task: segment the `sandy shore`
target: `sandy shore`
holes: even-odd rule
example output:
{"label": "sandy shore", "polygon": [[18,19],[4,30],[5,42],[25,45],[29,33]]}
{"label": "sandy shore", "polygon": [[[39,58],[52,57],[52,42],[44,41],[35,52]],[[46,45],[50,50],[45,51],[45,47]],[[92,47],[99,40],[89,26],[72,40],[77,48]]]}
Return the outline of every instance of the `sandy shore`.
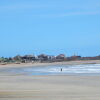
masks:
{"label": "sandy shore", "polygon": [[100,100],[100,77],[98,76],[87,76],[89,77],[83,76],[0,76],[0,100]]}
{"label": "sandy shore", "polygon": [[[66,75],[58,76],[36,76],[18,75],[12,75],[8,73],[0,73],[0,100],[100,100],[100,76],[70,76]],[[76,62],[72,62],[60,63],[63,64],[80,64],[91,63],[95,63],[94,61],[88,62],[89,61],[83,62],[78,61]],[[2,66],[0,66],[0,68],[4,68],[4,66],[5,66],[9,68],[11,66],[6,65]],[[16,65],[16,67],[20,67],[22,67],[22,65]],[[99,63],[100,61],[96,61],[96,63]],[[54,63],[57,64],[61,64],[59,63]],[[13,64],[12,67],[15,67]],[[32,65],[30,64],[32,67],[33,65],[32,63]],[[24,67],[27,66],[26,64]],[[27,65],[29,66],[29,64]],[[43,65],[45,65],[44,63]],[[35,64],[34,66],[36,66]],[[38,66],[40,66],[39,64]]]}
{"label": "sandy shore", "polygon": [[33,66],[31,67],[37,66],[41,66],[54,65],[72,65],[85,64],[100,64],[100,60],[86,60],[82,61],[72,61],[60,62],[46,63],[28,63],[14,64],[8,64],[4,65],[0,64],[0,68],[4,67],[2,68],[6,67],[8,68],[11,67],[29,67]]}

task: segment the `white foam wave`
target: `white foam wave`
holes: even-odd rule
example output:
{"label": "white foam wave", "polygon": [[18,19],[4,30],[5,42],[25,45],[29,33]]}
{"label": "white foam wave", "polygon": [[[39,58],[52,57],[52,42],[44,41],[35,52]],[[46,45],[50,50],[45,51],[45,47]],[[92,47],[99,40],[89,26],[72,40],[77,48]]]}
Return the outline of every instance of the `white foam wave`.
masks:
{"label": "white foam wave", "polygon": [[[29,68],[31,67],[27,68],[17,69],[15,70],[14,68],[13,72],[14,70],[18,72],[19,71],[20,72],[24,72],[33,73],[33,76],[35,72],[35,74],[38,73],[49,73],[47,74],[54,73],[58,73],[59,74],[64,73],[65,74],[70,73],[74,74],[77,73],[81,73],[79,74],[83,73],[90,74],[88,73],[93,73],[94,74],[99,73],[100,75],[100,64],[86,64],[82,65],[71,65],[67,66],[69,65],[65,66],[53,66],[39,67],[33,67]],[[62,72],[61,70],[62,68]]]}

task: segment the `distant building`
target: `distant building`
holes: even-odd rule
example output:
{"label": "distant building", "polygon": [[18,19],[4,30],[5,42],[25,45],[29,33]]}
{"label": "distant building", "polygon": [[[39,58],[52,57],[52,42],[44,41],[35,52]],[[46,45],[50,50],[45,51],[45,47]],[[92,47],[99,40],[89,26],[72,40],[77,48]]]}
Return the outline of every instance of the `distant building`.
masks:
{"label": "distant building", "polygon": [[81,60],[81,56],[74,55],[69,58],[72,60]]}
{"label": "distant building", "polygon": [[51,60],[53,60],[57,58],[54,56],[48,56],[48,59]]}
{"label": "distant building", "polygon": [[56,56],[56,60],[60,60],[59,61],[61,60],[62,61],[67,59],[67,57],[63,54],[58,54],[60,55]]}
{"label": "distant building", "polygon": [[82,60],[100,60],[100,54],[99,56],[91,57],[82,57]]}
{"label": "distant building", "polygon": [[44,54],[40,54],[39,56],[38,54],[38,60],[43,61],[45,61],[49,59],[49,56]]}
{"label": "distant building", "polygon": [[48,61],[51,62],[55,62],[56,61],[56,57],[54,56],[49,55],[48,57]]}
{"label": "distant building", "polygon": [[[21,61],[22,56],[18,55],[14,57],[13,60],[17,61]],[[11,57],[11,59],[12,59],[12,58]]]}
{"label": "distant building", "polygon": [[27,55],[20,57],[22,58],[22,62],[32,62],[36,60],[36,57],[33,55]]}

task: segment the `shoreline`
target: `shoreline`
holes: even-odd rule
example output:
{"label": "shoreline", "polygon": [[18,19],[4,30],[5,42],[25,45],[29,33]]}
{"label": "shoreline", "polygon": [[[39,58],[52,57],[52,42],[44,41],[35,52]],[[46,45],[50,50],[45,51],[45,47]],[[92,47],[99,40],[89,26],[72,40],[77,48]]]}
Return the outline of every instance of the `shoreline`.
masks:
{"label": "shoreline", "polygon": [[73,61],[59,62],[45,63],[25,63],[15,64],[11,63],[13,64],[8,64],[4,65],[0,64],[0,68],[3,68],[1,67],[5,68],[8,67],[6,68],[12,67],[10,68],[17,67],[34,67],[38,66],[36,67],[40,66],[38,67],[43,66],[47,66],[60,65],[75,65],[88,64],[100,64],[100,60],[83,60],[85,61],[81,60],[79,61]]}
{"label": "shoreline", "polygon": [[[11,74],[7,72],[5,72],[1,70],[0,75],[0,100],[37,100],[74,100],[100,100],[100,76],[84,76],[66,75],[51,75],[43,76],[45,75],[34,76],[33,74],[33,76],[22,74]],[[38,63],[30,64],[32,63],[22,64],[14,64],[4,65],[0,65],[0,69],[7,68],[16,68],[33,66],[41,66],[58,65],[67,65],[84,64],[100,64],[100,59],[99,61],[95,61],[93,60],[91,61],[75,61],[65,62],[47,63]]]}

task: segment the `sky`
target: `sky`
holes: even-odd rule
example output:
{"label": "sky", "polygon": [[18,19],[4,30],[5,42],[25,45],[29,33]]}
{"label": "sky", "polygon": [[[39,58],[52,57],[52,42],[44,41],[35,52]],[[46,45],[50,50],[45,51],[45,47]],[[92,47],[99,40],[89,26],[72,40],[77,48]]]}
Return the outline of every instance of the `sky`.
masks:
{"label": "sky", "polygon": [[33,54],[37,55],[43,53],[50,55],[56,55],[64,53],[66,56],[70,56],[74,54],[84,56],[95,56],[100,55],[100,0],[0,0],[0,57],[2,56],[7,57],[14,56],[18,54],[23,55],[29,54]]}

